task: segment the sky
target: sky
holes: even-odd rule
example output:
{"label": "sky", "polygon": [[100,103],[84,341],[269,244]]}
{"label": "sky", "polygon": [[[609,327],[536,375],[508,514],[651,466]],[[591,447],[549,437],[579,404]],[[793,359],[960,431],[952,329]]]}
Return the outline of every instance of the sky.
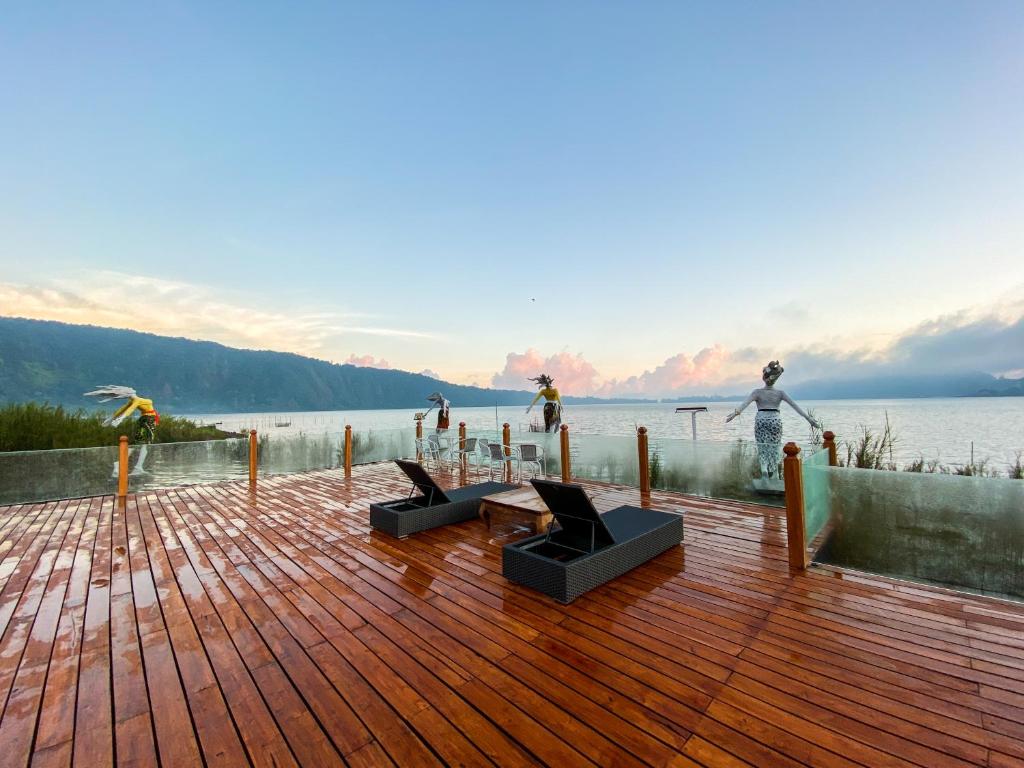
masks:
{"label": "sky", "polygon": [[120,327],[434,374],[461,383],[528,389],[526,378],[546,370],[566,393],[656,395],[731,392],[756,382],[767,359],[782,359],[789,381],[871,371],[930,372],[960,368],[1024,376],[1024,2],[711,2],[61,3],[3,4],[0,61],[0,314]]}

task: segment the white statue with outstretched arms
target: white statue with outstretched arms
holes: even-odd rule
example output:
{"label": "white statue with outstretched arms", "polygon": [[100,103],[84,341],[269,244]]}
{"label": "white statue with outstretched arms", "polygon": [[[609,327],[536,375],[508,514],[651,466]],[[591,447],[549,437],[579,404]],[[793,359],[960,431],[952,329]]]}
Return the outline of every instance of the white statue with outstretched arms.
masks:
{"label": "white statue with outstretched arms", "polygon": [[785,402],[791,407],[815,429],[820,429],[820,425],[806,413],[783,391],[773,387],[784,371],[778,360],[769,362],[763,369],[762,376],[765,386],[751,392],[744,402],[727,416],[726,422],[730,422],[752,403],[757,404],[757,414],[755,418],[755,436],[762,478],[778,479],[781,459],[782,433],[782,421],[779,409],[780,403]]}

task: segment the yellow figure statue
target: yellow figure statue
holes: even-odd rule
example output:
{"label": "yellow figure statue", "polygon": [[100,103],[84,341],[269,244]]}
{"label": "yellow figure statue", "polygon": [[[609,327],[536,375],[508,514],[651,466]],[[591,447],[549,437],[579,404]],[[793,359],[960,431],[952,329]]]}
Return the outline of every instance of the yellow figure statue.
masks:
{"label": "yellow figure statue", "polygon": [[534,382],[541,388],[525,412],[529,413],[534,405],[543,397],[545,401],[543,410],[545,425],[545,432],[557,432],[561,425],[562,413],[562,404],[558,390],[553,385],[553,378],[542,373],[538,377],[527,379]]}
{"label": "yellow figure statue", "polygon": [[117,426],[138,409],[140,415],[135,430],[135,437],[137,441],[151,443],[155,436],[155,429],[159,424],[159,415],[154,407],[153,400],[139,396],[133,388],[119,385],[108,385],[84,394],[87,396],[100,398],[99,402],[104,403],[113,400],[124,400],[128,401],[104,421],[104,425],[111,426]]}

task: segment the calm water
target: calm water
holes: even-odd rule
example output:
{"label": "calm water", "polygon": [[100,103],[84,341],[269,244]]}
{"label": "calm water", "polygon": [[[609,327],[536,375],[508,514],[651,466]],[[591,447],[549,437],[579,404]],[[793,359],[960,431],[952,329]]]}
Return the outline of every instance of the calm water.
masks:
{"label": "calm water", "polygon": [[[865,426],[877,433],[883,428],[887,417],[897,436],[892,458],[901,464],[921,457],[949,464],[962,464],[971,460],[972,442],[975,461],[985,459],[1002,473],[1013,460],[1017,451],[1024,451],[1024,398],[950,398],[944,399],[849,400],[803,401],[800,405],[811,412],[842,441],[855,438]],[[224,429],[237,430],[252,428],[276,434],[339,432],[347,422],[355,429],[412,427],[415,409],[393,409],[287,413],[195,414],[191,417],[206,422],[221,422]],[[572,431],[593,434],[630,434],[640,425],[646,426],[653,437],[690,437],[690,415],[674,413],[675,404],[639,404],[635,405],[578,405],[565,408],[566,422]],[[699,440],[752,439],[755,407],[750,406],[741,417],[726,425],[725,417],[738,403],[707,403],[708,413],[697,414]],[[532,420],[543,423],[538,409],[527,415],[524,407],[507,406],[495,408],[452,408],[451,425],[464,420],[470,429],[492,429],[506,421],[516,431],[527,431]],[[784,433],[786,439],[805,443],[811,435],[807,423],[783,404]],[[290,422],[289,426],[274,426],[279,422]],[[427,423],[434,424],[432,413]]]}

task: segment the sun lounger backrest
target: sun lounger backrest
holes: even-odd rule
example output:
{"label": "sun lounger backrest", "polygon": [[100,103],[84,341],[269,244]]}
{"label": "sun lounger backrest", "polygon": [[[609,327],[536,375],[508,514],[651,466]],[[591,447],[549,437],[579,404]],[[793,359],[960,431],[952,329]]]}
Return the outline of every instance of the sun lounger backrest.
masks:
{"label": "sun lounger backrest", "polygon": [[416,462],[407,460],[396,460],[395,462],[413,483],[416,488],[435,504],[442,503],[450,503],[450,500],[421,465]]}
{"label": "sun lounger backrest", "polygon": [[614,544],[615,539],[580,485],[535,479],[531,482],[561,528],[560,542],[584,551],[589,551]]}

